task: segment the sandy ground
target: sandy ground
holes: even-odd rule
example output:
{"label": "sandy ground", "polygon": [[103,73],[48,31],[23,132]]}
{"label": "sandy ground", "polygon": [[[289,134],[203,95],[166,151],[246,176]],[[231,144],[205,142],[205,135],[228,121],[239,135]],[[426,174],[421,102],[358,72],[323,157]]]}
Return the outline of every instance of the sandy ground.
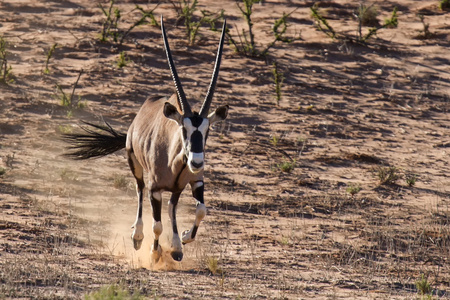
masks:
{"label": "sandy ground", "polygon": [[[314,26],[307,1],[268,1],[254,6],[253,25],[256,43],[261,48],[272,40],[271,27],[275,19],[290,11],[288,36],[302,37],[289,44],[277,43],[262,60],[236,54],[230,45],[226,45],[213,107],[227,103],[231,108],[229,119],[213,128],[207,145],[206,194],[208,213],[195,242],[184,247],[185,257],[181,263],[173,262],[166,253],[158,264],[151,261],[149,249],[152,242],[150,204],[144,203],[145,242],[140,251],[133,250],[130,235],[136,212],[135,186],[123,152],[92,161],[71,161],[62,156],[65,147],[60,134],[79,131],[81,120],[100,122],[103,118],[119,130],[125,132],[146,97],[169,96],[174,90],[164,56],[159,28],[148,24],[134,28],[121,46],[98,40],[104,19],[97,1],[4,1],[0,2],[0,33],[7,42],[7,60],[12,69],[12,81],[0,85],[0,214],[0,298],[79,298],[102,287],[115,284],[153,299],[214,299],[413,299],[420,298],[416,283],[423,275],[430,284],[432,298],[450,298],[450,177],[449,155],[450,61],[450,13],[438,10],[437,1],[373,1],[381,23],[397,5],[399,28],[381,30],[366,46],[328,37]],[[163,14],[180,77],[192,105],[199,105],[209,82],[219,35],[202,25],[195,45],[189,45],[173,4],[164,1],[154,10],[156,16]],[[355,36],[358,27],[352,13],[359,5],[349,0],[321,2],[320,10],[337,33]],[[247,27],[234,1],[200,1],[198,8],[214,12],[224,8],[232,34]],[[125,31],[140,16],[134,4],[150,9],[157,5],[146,1],[116,1],[122,15],[118,28]],[[178,215],[181,232],[191,226],[196,208],[188,190],[182,196]],[[281,101],[276,104],[272,65],[275,60],[284,76]],[[74,108],[61,106],[58,85],[70,96],[80,71],[84,70],[74,92]],[[379,173],[390,166],[400,178],[392,184],[380,184]],[[422,13],[432,35],[429,39],[418,39],[424,29],[418,15]],[[43,74],[48,50],[58,43],[49,63],[49,74]],[[170,234],[166,220],[162,241],[165,250],[169,246]],[[127,65],[121,69],[116,65],[121,51],[126,53]],[[294,161],[292,172],[280,171],[280,164]],[[351,196],[348,187],[360,187],[360,191]],[[417,178],[411,187],[405,179]]]}

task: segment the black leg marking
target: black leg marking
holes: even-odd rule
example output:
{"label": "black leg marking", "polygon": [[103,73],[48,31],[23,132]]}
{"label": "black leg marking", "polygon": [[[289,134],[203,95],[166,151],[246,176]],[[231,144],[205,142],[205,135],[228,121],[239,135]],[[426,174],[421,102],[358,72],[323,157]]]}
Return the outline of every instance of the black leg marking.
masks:
{"label": "black leg marking", "polygon": [[161,221],[161,217],[162,201],[159,199],[154,198],[153,195],[150,195],[150,199],[153,212],[153,217],[154,221],[159,222]]}
{"label": "black leg marking", "polygon": [[192,229],[191,238],[194,239],[196,235],[198,228],[198,226],[194,225]]}
{"label": "black leg marking", "polygon": [[[152,208],[153,220],[154,245],[153,250],[153,251],[157,251],[159,250],[158,245],[159,247],[159,236],[161,235],[162,231],[161,212],[162,204],[162,200],[160,192],[156,191],[150,191],[150,200]],[[159,257],[156,258],[159,259]]]}
{"label": "black leg marking", "polygon": [[203,181],[199,181],[195,182],[194,186],[197,185],[201,184],[200,186],[196,186],[198,187],[192,189],[192,196],[200,203],[204,203],[204,185]]}
{"label": "black leg marking", "polygon": [[171,207],[170,205],[171,212],[169,212],[169,216],[171,220],[172,224],[173,233],[176,234],[178,234],[177,224],[176,217],[176,212],[177,206],[181,193],[173,193],[170,200]]}
{"label": "black leg marking", "polygon": [[176,217],[176,210],[179,198],[181,194],[180,192],[178,193],[173,193],[169,202],[169,217],[171,221],[172,225],[173,232],[172,243],[172,250],[171,255],[173,259],[177,261],[181,261],[183,257],[183,255],[181,243],[180,238],[178,234],[177,224]]}

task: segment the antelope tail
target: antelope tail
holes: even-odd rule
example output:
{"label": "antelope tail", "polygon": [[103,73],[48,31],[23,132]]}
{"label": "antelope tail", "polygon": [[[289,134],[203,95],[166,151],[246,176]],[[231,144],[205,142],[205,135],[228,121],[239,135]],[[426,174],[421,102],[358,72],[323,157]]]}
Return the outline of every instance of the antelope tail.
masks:
{"label": "antelope tail", "polygon": [[105,125],[98,125],[83,121],[83,122],[90,127],[80,127],[86,132],[78,134],[77,133],[63,134],[62,139],[70,145],[66,148],[70,151],[63,154],[65,156],[75,160],[82,160],[101,157],[111,154],[126,147],[126,134],[115,131],[105,120]]}

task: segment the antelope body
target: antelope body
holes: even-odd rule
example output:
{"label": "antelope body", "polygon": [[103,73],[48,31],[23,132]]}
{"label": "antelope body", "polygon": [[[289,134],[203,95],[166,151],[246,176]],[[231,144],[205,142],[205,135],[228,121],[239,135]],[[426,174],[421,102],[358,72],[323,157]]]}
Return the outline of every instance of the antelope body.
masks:
{"label": "antelope body", "polygon": [[[142,215],[143,193],[145,187],[144,178],[144,173],[148,174],[148,187],[150,200],[153,212],[153,224],[154,242],[152,248],[154,259],[158,260],[162,251],[158,241],[162,231],[161,214],[162,200],[161,193],[167,191],[172,193],[168,207],[168,211],[172,226],[173,233],[171,254],[174,260],[180,261],[183,257],[182,245],[194,241],[200,223],[206,214],[206,208],[203,197],[204,189],[203,173],[204,165],[204,150],[210,125],[227,117],[228,109],[227,105],[217,108],[213,113],[209,114],[209,110],[218,76],[226,26],[224,22],[213,74],[206,97],[199,112],[192,112],[183,90],[173,62],[165,31],[162,16],[161,27],[168,62],[177,92],[168,99],[164,98],[154,101],[149,99],[144,103],[130,126],[127,134],[118,133],[108,125],[102,126],[86,123],[105,132],[101,133],[84,127],[88,134],[67,134],[63,137],[72,144],[71,149],[76,150],[66,155],[76,159],[84,159],[108,155],[122,148],[126,148],[128,163],[137,183],[138,205],[137,216],[133,228],[132,238],[136,251],[140,248],[144,237]],[[182,191],[189,182],[196,202],[196,212],[194,225],[179,236],[176,219],[177,204]]]}

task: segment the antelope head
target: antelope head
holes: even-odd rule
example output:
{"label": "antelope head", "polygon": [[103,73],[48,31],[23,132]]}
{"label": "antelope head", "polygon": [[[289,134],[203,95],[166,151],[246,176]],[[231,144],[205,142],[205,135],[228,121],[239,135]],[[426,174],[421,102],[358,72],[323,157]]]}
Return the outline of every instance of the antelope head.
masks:
{"label": "antelope head", "polygon": [[163,110],[165,117],[176,122],[181,128],[184,153],[188,167],[192,173],[197,173],[203,170],[204,164],[204,152],[210,126],[216,122],[224,120],[227,116],[228,112],[228,105],[221,106],[211,113],[209,111],[217,80],[221,61],[226,25],[225,20],[223,26],[214,68],[210,84],[204,101],[199,112],[192,112],[191,108],[187,100],[184,92],[173,61],[163,22],[163,19],[161,15],[161,27],[164,44],[168,62],[176,90],[178,103],[182,111],[181,114],[176,107],[168,102],[166,102]]}

